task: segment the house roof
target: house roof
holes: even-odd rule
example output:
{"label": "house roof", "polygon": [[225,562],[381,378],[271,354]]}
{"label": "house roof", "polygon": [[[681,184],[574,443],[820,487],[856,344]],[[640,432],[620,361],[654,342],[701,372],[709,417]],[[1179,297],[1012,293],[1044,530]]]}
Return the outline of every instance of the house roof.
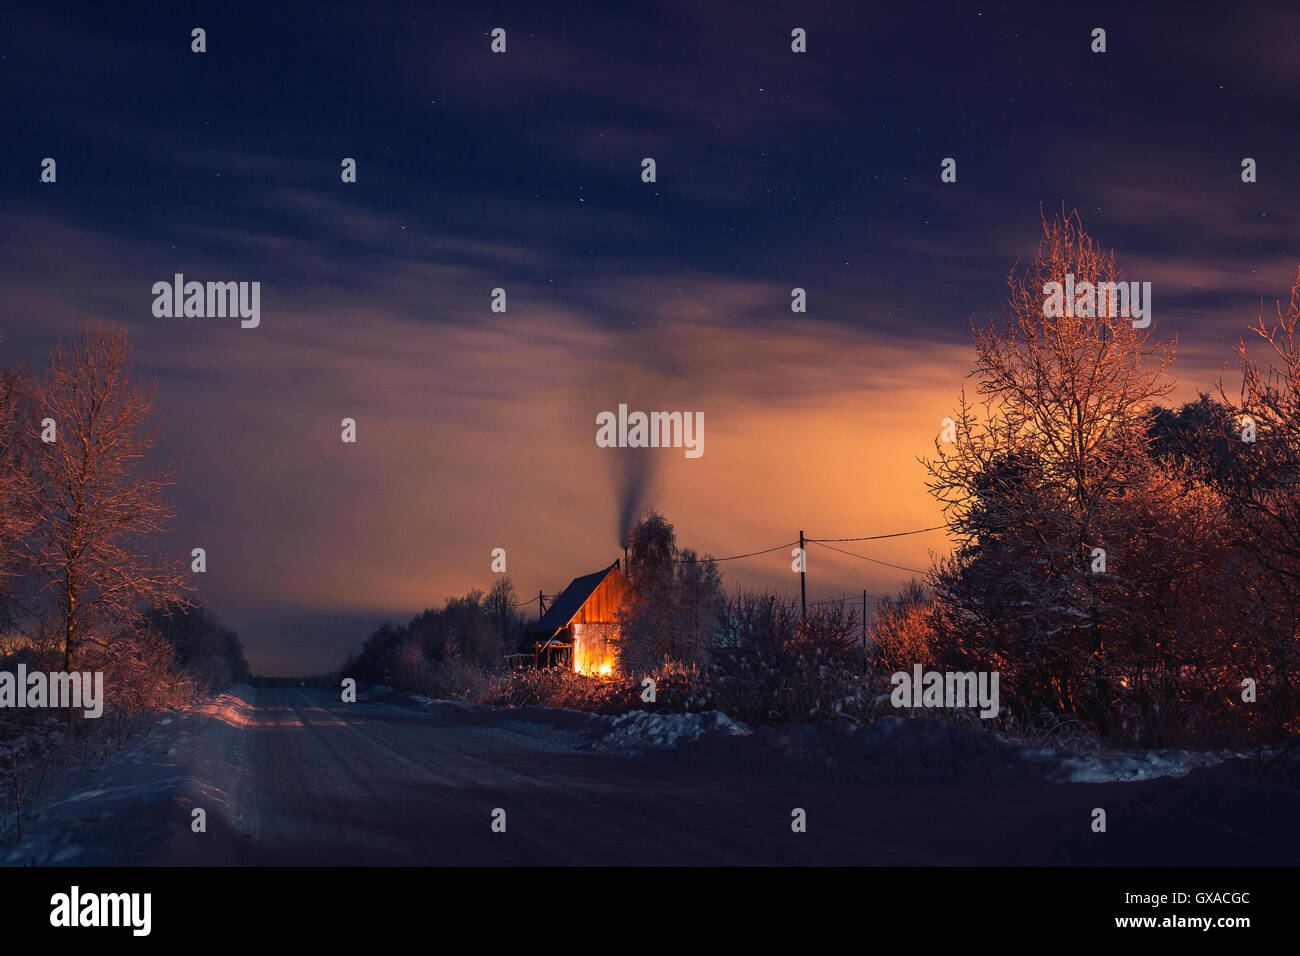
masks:
{"label": "house roof", "polygon": [[569,585],[559,594],[551,606],[532,628],[537,631],[544,631],[551,634],[568,625],[609,574],[618,567],[618,560],[605,569],[573,579]]}

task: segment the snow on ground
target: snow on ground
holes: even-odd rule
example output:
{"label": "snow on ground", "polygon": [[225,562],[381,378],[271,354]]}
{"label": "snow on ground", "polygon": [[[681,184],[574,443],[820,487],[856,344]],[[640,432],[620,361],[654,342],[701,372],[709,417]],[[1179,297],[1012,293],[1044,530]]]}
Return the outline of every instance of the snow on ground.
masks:
{"label": "snow on ground", "polygon": [[[869,789],[884,803],[911,799],[920,783],[930,807],[977,808],[990,815],[1007,795],[1037,794],[1059,809],[1081,799],[1079,791],[1094,786],[1113,808],[1118,840],[1100,843],[1087,828],[1045,856],[1056,863],[1144,865],[1152,860],[1249,860],[1268,865],[1294,864],[1299,845],[1300,788],[1260,774],[1259,761],[1221,752],[1099,750],[1086,754],[1010,741],[992,733],[931,719],[889,716],[868,725],[834,722],[749,729],[719,713],[674,714],[640,709],[614,716],[535,706],[495,707],[393,695],[359,706],[352,721],[336,695],[322,690],[260,691],[241,685],[199,708],[166,717],[95,765],[66,768],[52,781],[38,814],[27,818],[21,843],[0,849],[0,865],[115,865],[129,860],[168,865],[216,865],[325,858],[357,838],[380,860],[402,857],[407,833],[394,820],[424,818],[429,807],[451,804],[466,820],[478,812],[478,795],[516,786],[564,793],[552,822],[564,826],[575,795],[607,794],[641,779],[643,766],[682,771],[667,777],[690,781],[678,795],[697,810],[714,805],[690,787],[706,782],[742,780],[759,792],[778,793],[793,778],[855,808]],[[201,806],[207,813],[207,838],[192,836],[191,811]],[[917,847],[941,858],[923,833]],[[481,851],[465,844],[456,851],[473,860]]]}
{"label": "snow on ground", "polygon": [[690,761],[725,766],[732,771],[778,771],[848,782],[906,783],[1009,783],[1026,782],[1089,783],[1141,781],[1170,776],[1183,776],[1195,769],[1210,767],[1241,756],[1227,751],[1099,751],[1083,756],[1062,749],[1025,747],[995,735],[934,720],[888,716],[868,725],[853,725],[846,722],[763,727],[746,736],[706,735],[683,742],[683,756]]}
{"label": "snow on ground", "polygon": [[564,741],[579,749],[633,752],[671,750],[713,732],[729,735],[750,734],[749,728],[716,710],[702,713],[669,713],[637,710],[615,716],[595,714],[571,709],[535,706],[501,707],[434,698],[416,694],[406,694],[404,700],[444,716],[450,713],[495,722],[515,733],[534,738],[551,737],[557,742]]}
{"label": "snow on ground", "polygon": [[[391,694],[388,688],[368,688],[364,699],[384,698],[368,707],[397,707],[445,725],[463,723],[475,733],[492,735],[512,751],[597,752],[611,756],[652,752],[717,772],[773,774],[844,783],[997,785],[1022,783],[1101,784],[1183,776],[1195,770],[1227,763],[1246,764],[1231,752],[1100,750],[1082,755],[1061,749],[1024,746],[992,734],[935,720],[889,716],[866,726],[840,722],[748,728],[717,711],[685,714],[637,710],[615,716],[536,706],[504,708]],[[205,809],[209,832],[219,831],[234,845],[251,832],[249,728],[254,722],[254,689],[240,684],[203,706],[164,718],[95,765],[64,767],[51,781],[39,806],[25,817],[22,842],[0,850],[0,865],[112,865],[116,846],[150,847],[141,858],[185,863],[178,848],[187,845],[193,808]],[[105,825],[113,829],[113,841],[103,841]]]}
{"label": "snow on ground", "polygon": [[6,865],[113,865],[115,851],[101,839],[105,822],[114,828],[115,840],[138,845],[161,846],[190,827],[191,811],[198,806],[206,811],[209,832],[239,818],[239,792],[226,792],[223,787],[242,784],[247,753],[246,729],[253,717],[253,687],[236,685],[202,706],[170,716],[132,738],[97,764],[68,766],[57,773],[35,811],[24,819],[22,841],[1,851],[0,862]]}
{"label": "snow on ground", "polygon": [[718,711],[690,714],[634,710],[615,717],[557,708],[529,707],[505,708],[405,695],[423,710],[452,711],[481,719],[492,718],[518,732],[538,737],[548,724],[583,748],[606,752],[682,751],[687,760],[722,763],[736,770],[788,770],[844,780],[892,782],[999,781],[1042,781],[1062,783],[1136,782],[1164,777],[1178,777],[1248,755],[1230,751],[1150,750],[1098,750],[1082,755],[1064,748],[1026,746],[997,735],[936,720],[887,716],[869,725],[829,722],[758,728],[756,732]]}
{"label": "snow on ground", "polygon": [[1181,777],[1195,769],[1215,766],[1231,759],[1244,758],[1251,755],[1224,750],[1208,752],[1179,750],[1160,750],[1139,752],[1101,751],[1083,756],[1073,756],[1062,758],[1056,778],[1057,782],[1093,783],[1121,781],[1140,781],[1170,776]]}
{"label": "snow on ground", "polygon": [[750,733],[749,728],[714,710],[703,713],[685,714],[665,714],[640,711],[632,712],[613,718],[608,733],[594,743],[592,748],[600,750],[664,750],[678,748],[681,744],[695,741],[706,734],[717,733],[729,736],[742,736]]}

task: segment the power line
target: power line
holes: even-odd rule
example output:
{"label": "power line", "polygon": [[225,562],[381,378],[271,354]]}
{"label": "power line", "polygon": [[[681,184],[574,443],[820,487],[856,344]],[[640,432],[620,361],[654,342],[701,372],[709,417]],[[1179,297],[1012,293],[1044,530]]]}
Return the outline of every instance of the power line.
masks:
{"label": "power line", "polygon": [[919,569],[905,567],[865,556],[833,547],[820,541],[814,541],[820,546],[836,552],[863,560],[901,570],[923,575],[929,573]]}
{"label": "power line", "polygon": [[[827,599],[819,601],[808,602],[809,606],[817,606],[835,604],[846,604],[852,601],[855,605],[859,602],[860,598],[856,596],[852,597],[846,595],[839,598]],[[868,594],[869,602],[876,605],[888,603],[887,599],[881,598]]]}
{"label": "power line", "polygon": [[[916,574],[927,574],[923,570],[901,566],[831,546],[828,542],[842,543],[846,542],[879,540],[913,535],[947,529],[947,524],[920,529],[877,535],[854,537],[820,539],[804,538],[803,544],[814,543],[833,551],[873,563]],[[711,561],[718,563],[764,555],[794,547],[801,543],[796,540],[769,548],[752,552],[715,558],[706,555],[689,558],[678,557],[673,560],[682,563],[695,563],[703,561]],[[539,603],[544,597],[540,595],[527,601],[513,603],[512,608],[524,607]],[[845,601],[847,598],[810,602],[815,606]],[[874,604],[885,603],[888,599],[874,595],[867,595]],[[557,596],[548,596],[552,601]]]}
{"label": "power line", "polygon": [[948,525],[942,525],[926,528],[888,534],[847,538],[813,539],[809,538],[805,540],[816,543],[833,542],[846,542],[876,540],[913,535],[933,531],[946,529]]}
{"label": "power line", "polygon": [[[925,528],[879,535],[839,538],[815,539],[805,537],[805,543],[810,542],[825,545],[826,542],[847,542],[879,540],[913,535],[947,529],[947,524]],[[675,560],[683,562],[710,560],[720,562],[741,559],[766,554],[793,547],[800,542],[792,541],[785,544],[758,551],[719,558],[712,558],[705,556],[692,559],[679,558]],[[918,573],[926,573],[907,568],[902,568],[896,565],[889,566]],[[852,555],[867,560],[875,560],[859,555]],[[878,562],[884,564],[888,562]]]}
{"label": "power line", "polygon": [[792,547],[798,544],[798,541],[793,541],[788,543],[760,551],[737,555],[718,558],[713,558],[707,555],[702,557],[688,558],[676,558],[675,560],[679,562],[695,562],[709,560],[716,562],[720,562],[733,560],[766,554]]}

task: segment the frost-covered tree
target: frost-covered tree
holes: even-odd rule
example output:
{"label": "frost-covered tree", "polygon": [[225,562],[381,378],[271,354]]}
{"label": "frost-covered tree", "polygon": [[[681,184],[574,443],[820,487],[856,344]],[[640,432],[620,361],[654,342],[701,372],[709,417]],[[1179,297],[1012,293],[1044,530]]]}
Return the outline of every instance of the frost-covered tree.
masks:
{"label": "frost-covered tree", "polygon": [[629,533],[629,566],[626,573],[632,596],[619,615],[619,652],[622,669],[636,673],[663,662],[665,657],[684,662],[704,663],[723,603],[720,575],[712,558],[677,547],[674,528],[662,515],[650,510]]}
{"label": "frost-covered tree", "polygon": [[1107,622],[1118,585],[1111,564],[1123,561],[1128,534],[1118,504],[1144,486],[1150,474],[1149,421],[1152,404],[1173,389],[1166,373],[1173,356],[1172,346],[1155,341],[1152,328],[1135,328],[1132,318],[1081,301],[1069,309],[1048,308],[1051,285],[1073,279],[1074,288],[1124,281],[1112,253],[1097,246],[1073,214],[1045,222],[1037,255],[1008,274],[1008,298],[1001,320],[973,327],[978,407],[963,394],[954,416],[955,442],[936,438],[937,457],[925,460],[931,492],[938,498],[959,541],[952,558],[940,563],[931,581],[946,616],[947,656],[987,668],[1020,669],[1022,691],[1032,690],[1038,704],[1083,711],[1104,727],[1116,692],[1105,671]]}
{"label": "frost-covered tree", "polygon": [[22,569],[23,542],[30,531],[33,519],[32,498],[34,483],[31,444],[26,437],[26,425],[31,413],[19,372],[0,368],[0,624],[8,609],[13,587]]}
{"label": "frost-covered tree", "polygon": [[[83,644],[90,643],[110,652],[112,643],[146,608],[181,599],[185,562],[157,547],[157,536],[168,530],[175,513],[164,493],[175,481],[174,470],[150,471],[148,459],[158,439],[151,426],[152,392],[135,381],[131,371],[131,351],[124,331],[107,325],[92,325],[69,348],[54,346],[45,376],[32,387],[35,418],[28,425],[32,445],[37,451],[38,493],[32,498],[35,526],[26,543],[27,561],[40,579],[64,638],[64,668],[72,671]],[[54,421],[53,441],[41,441],[45,419]]]}

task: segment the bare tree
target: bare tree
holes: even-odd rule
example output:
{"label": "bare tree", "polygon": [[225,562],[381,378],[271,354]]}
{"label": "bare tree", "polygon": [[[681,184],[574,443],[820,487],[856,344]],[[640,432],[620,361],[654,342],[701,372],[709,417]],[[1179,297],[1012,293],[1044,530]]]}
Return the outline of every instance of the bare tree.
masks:
{"label": "bare tree", "polygon": [[1291,590],[1300,589],[1300,273],[1298,269],[1286,310],[1277,302],[1275,320],[1266,321],[1262,311],[1251,331],[1266,344],[1271,361],[1266,368],[1253,358],[1243,339],[1235,349],[1242,375],[1239,404],[1230,402],[1221,380],[1218,393],[1242,418],[1228,426],[1237,431],[1231,446],[1237,449],[1236,467],[1215,484],[1238,506],[1245,531],[1243,541],[1272,572],[1290,582]]}
{"label": "bare tree", "polygon": [[1055,698],[1049,704],[1072,709],[1077,698],[1092,698],[1094,716],[1103,723],[1113,690],[1099,673],[1104,647],[1102,576],[1092,573],[1093,549],[1122,547],[1125,533],[1115,503],[1145,485],[1151,473],[1148,452],[1151,404],[1174,387],[1166,377],[1174,347],[1154,341],[1150,328],[1137,328],[1107,300],[1107,308],[1047,309],[1049,283],[1099,286],[1124,281],[1111,252],[1101,249],[1084,231],[1076,215],[1064,215],[1045,222],[1037,256],[1010,272],[1003,322],[973,328],[976,357],[974,370],[983,411],[968,403],[964,392],[949,435],[936,438],[937,459],[922,461],[931,476],[927,486],[943,505],[951,528],[962,538],[951,561],[941,563],[931,580],[950,617],[958,657],[975,653],[988,666],[1032,663],[1057,677],[1042,679]]}
{"label": "bare tree", "polygon": [[1083,230],[1076,214],[1043,223],[1044,235],[1037,255],[1022,272],[1013,269],[1007,280],[1009,295],[1003,323],[973,328],[976,356],[974,375],[988,414],[985,424],[964,413],[953,450],[936,441],[940,457],[929,465],[933,489],[959,523],[973,499],[972,479],[983,480],[991,461],[1014,454],[1033,458],[1045,487],[1059,492],[1072,511],[1082,561],[1097,503],[1121,490],[1132,468],[1145,457],[1151,404],[1174,388],[1165,374],[1173,359],[1173,346],[1152,341],[1150,329],[1135,328],[1130,318],[1114,314],[1045,315],[1045,286],[1072,273],[1076,285],[1122,282],[1112,252],[1102,250]]}
{"label": "bare tree", "polygon": [[33,484],[31,447],[24,432],[25,396],[21,376],[15,371],[0,369],[0,598],[8,598],[10,586],[19,572],[23,540],[31,528],[33,517],[31,503]]}
{"label": "bare tree", "polygon": [[690,549],[678,549],[673,525],[651,508],[628,534],[629,558],[627,577],[632,594],[619,612],[620,662],[623,669],[637,674],[662,663],[665,657],[684,663],[705,663],[709,643],[724,603],[720,574],[711,556],[700,556]]}
{"label": "bare tree", "polygon": [[[153,392],[134,381],[130,369],[131,351],[124,330],[105,325],[87,326],[69,352],[60,343],[51,350],[48,371],[32,391],[39,419],[30,425],[38,456],[40,490],[33,500],[37,523],[28,545],[30,561],[42,580],[42,592],[52,599],[64,639],[64,668],[71,671],[83,643],[98,645],[111,653],[114,636],[133,624],[144,607],[179,599],[183,588],[183,559],[148,550],[150,539],[166,530],[175,513],[163,494],[176,481],[174,469],[146,473],[148,456],[158,437],[149,427]],[[44,419],[53,419],[55,441],[39,441]]]}
{"label": "bare tree", "polygon": [[1300,619],[1300,268],[1296,272],[1287,306],[1277,301],[1274,318],[1266,319],[1262,310],[1251,330],[1266,345],[1267,367],[1254,358],[1243,339],[1235,350],[1241,369],[1240,398],[1233,403],[1220,380],[1219,396],[1240,417],[1220,425],[1218,431],[1231,451],[1229,467],[1211,470],[1212,485],[1229,503],[1236,533],[1234,542],[1268,572],[1279,595],[1270,603],[1269,628],[1260,628],[1252,644],[1262,653],[1260,672],[1268,675],[1267,699],[1273,700],[1280,724],[1295,723],[1296,700],[1300,698],[1300,644],[1297,640],[1296,621]]}
{"label": "bare tree", "polygon": [[523,622],[517,608],[519,602],[511,579],[506,577],[496,579],[482,601],[482,609],[489,621],[505,642],[508,647],[514,649],[518,643],[523,629]]}

